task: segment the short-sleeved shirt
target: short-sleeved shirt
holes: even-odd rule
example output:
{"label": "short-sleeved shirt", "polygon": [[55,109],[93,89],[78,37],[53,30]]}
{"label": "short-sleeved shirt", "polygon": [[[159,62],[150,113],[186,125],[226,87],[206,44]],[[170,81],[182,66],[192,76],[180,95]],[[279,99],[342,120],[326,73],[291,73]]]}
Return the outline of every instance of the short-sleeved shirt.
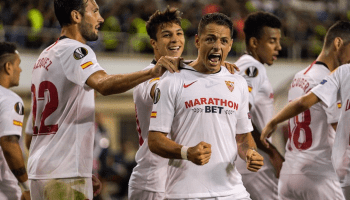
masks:
{"label": "short-sleeved shirt", "polygon": [[318,86],[314,87],[311,91],[325,104],[329,107],[336,103],[340,99],[342,104],[340,117],[337,128],[333,147],[332,158],[333,165],[339,178],[342,187],[350,186],[350,148],[349,146],[350,142],[349,137],[350,139],[350,122],[349,124],[350,118],[350,81],[349,77],[350,71],[350,64],[346,64],[339,67],[331,74],[326,77]]}
{"label": "short-sleeved shirt", "polygon": [[[299,174],[323,176],[327,177],[329,179],[338,180],[331,161],[331,154],[335,135],[335,131],[331,125],[333,123],[337,123],[340,115],[340,107],[335,103],[328,108],[320,103],[317,103],[304,112],[293,118],[289,119],[289,135],[286,147],[285,159],[281,173],[282,174]],[[288,96],[289,102],[302,96],[309,92],[313,88],[319,84],[330,72],[328,68],[324,63],[315,61],[314,63],[305,69],[297,73],[292,81]]]}
{"label": "short-sleeved shirt", "polygon": [[[274,95],[272,86],[267,76],[266,70],[265,66],[250,55],[246,54],[239,58],[235,64],[239,67],[240,71],[238,74],[244,77],[247,82],[249,91],[249,102],[251,105],[250,113],[251,113],[252,122],[257,129],[258,132],[260,133],[272,117],[274,112]],[[269,158],[268,154],[258,149],[258,151],[264,158],[264,166],[258,171],[261,172],[267,170],[273,169],[273,167],[269,161]],[[241,159],[237,159],[237,167],[238,171],[242,174],[255,174],[257,173],[249,171],[246,167],[246,162]]]}
{"label": "short-sleeved shirt", "polygon": [[[152,111],[153,104],[153,100],[150,95],[151,90],[154,84],[156,84],[159,80],[159,78],[156,78],[142,83],[136,86],[133,92],[133,97],[135,105],[136,119],[137,130],[139,135],[139,149],[136,154],[135,159],[137,164],[133,170],[132,174],[129,181],[129,184],[131,187],[154,192],[165,192],[165,186],[167,171],[167,164],[169,160],[151,152],[148,145],[148,135],[149,131],[150,118]],[[145,70],[152,69],[156,64],[154,60],[149,66],[144,69]]]}
{"label": "short-sleeved shirt", "polygon": [[41,53],[33,68],[32,75],[32,111],[34,122],[32,139],[28,164],[29,179],[44,179],[78,177],[91,177],[92,173],[94,130],[95,132],[94,121],[95,104],[94,99],[94,90],[85,84],[90,75],[103,69],[98,63],[95,54],[92,49],[88,46],[75,40],[67,38],[63,38],[47,48]]}
{"label": "short-sleeved shirt", "polygon": [[[24,112],[23,101],[19,96],[12,91],[0,85],[0,137],[15,135],[21,137],[22,131]],[[16,178],[13,174],[8,165],[4,156],[2,148],[0,146],[0,190],[1,190],[3,183],[6,187],[10,186],[14,188],[14,192],[20,189],[18,185],[18,182]]]}
{"label": "short-sleeved shirt", "polygon": [[209,163],[202,166],[196,165],[190,161],[179,159],[170,159],[168,166],[168,176],[166,184],[166,198],[198,198],[235,195],[237,198],[247,194],[242,182],[241,177],[237,170],[234,163],[237,157],[237,151],[236,134],[243,134],[252,131],[252,126],[249,113],[248,101],[249,95],[246,81],[240,75],[231,75],[223,66],[219,72],[214,74],[203,74],[196,71],[191,66],[186,66],[178,73],[168,74],[161,79],[155,92],[155,103],[151,114],[150,131],[156,131],[170,134],[170,138],[177,143],[183,145],[191,147],[195,146],[202,141],[211,144],[212,153]]}

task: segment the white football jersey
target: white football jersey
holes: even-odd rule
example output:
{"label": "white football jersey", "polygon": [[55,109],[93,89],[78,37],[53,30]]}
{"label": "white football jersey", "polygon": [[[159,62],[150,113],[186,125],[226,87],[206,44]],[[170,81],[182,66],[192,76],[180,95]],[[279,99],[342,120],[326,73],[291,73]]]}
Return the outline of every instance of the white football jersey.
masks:
{"label": "white football jersey", "polygon": [[[6,136],[15,135],[21,137],[22,131],[24,112],[23,101],[19,96],[12,91],[0,85],[0,138]],[[3,154],[3,151],[0,145],[0,193],[7,191],[11,194],[3,194],[8,197],[16,193],[20,193],[21,191],[20,187],[18,186],[18,182],[16,178],[13,174],[9,167]],[[12,188],[12,191],[5,189],[6,188]]]}
{"label": "white football jersey", "polygon": [[252,131],[252,125],[249,116],[248,100],[249,94],[246,81],[240,75],[232,75],[223,66],[219,72],[214,74],[203,74],[196,71],[191,66],[187,66],[178,73],[168,73],[160,81],[155,92],[155,103],[151,114],[150,131],[157,131],[165,133],[169,133],[171,139],[179,144],[191,147],[195,146],[202,141],[211,144],[211,148],[212,152],[210,160],[206,165],[200,166],[196,165],[190,161],[179,159],[170,159],[168,166],[168,176],[166,184],[166,198],[197,198],[223,196],[234,195],[238,198],[243,195],[248,195],[241,180],[241,176],[237,171],[234,163],[237,157],[237,153],[236,134],[243,134]]}
{"label": "white football jersey", "polygon": [[28,163],[29,179],[44,179],[78,177],[91,177],[92,173],[93,151],[94,133],[95,129],[94,120],[95,105],[94,98],[94,91],[88,86],[85,83],[89,76],[98,71],[103,70],[96,60],[96,55],[90,47],[75,40],[67,38],[63,38],[44,50],[40,55],[32,71],[32,112],[34,120],[33,132]]}
{"label": "white football jersey", "polygon": [[[136,154],[135,159],[137,163],[130,177],[129,184],[131,187],[149,191],[158,192],[165,192],[165,185],[167,169],[167,164],[169,160],[159,156],[153,153],[149,150],[148,142],[148,138],[150,119],[151,114],[153,105],[153,100],[150,95],[151,87],[158,82],[159,78],[155,78],[144,82],[135,87],[133,93],[133,97],[135,106],[137,129],[139,136],[139,149]],[[156,65],[154,60],[145,70],[151,69]]]}
{"label": "white football jersey", "polygon": [[[350,71],[350,64],[346,64],[339,67],[333,73],[328,76],[317,86],[311,90],[320,100],[329,107],[336,103],[340,99],[342,103],[340,118],[338,122],[334,143],[332,151],[332,159],[333,165],[339,178],[342,187],[350,186],[350,148],[349,146],[350,142],[349,138],[350,122],[349,124],[350,118],[350,81],[349,77]],[[339,90],[340,92],[340,97],[339,94]]]}
{"label": "white football jersey", "polygon": [[[317,103],[309,109],[293,118],[289,119],[289,134],[286,146],[285,161],[282,169],[281,174],[301,174],[310,175],[325,176],[329,179],[338,180],[331,162],[331,151],[334,141],[335,131],[330,124],[338,122],[340,111],[336,102],[328,108],[320,103]],[[315,61],[312,65],[296,74],[291,84],[288,96],[288,100],[289,102],[302,96],[309,92],[312,88],[318,85],[330,72],[326,65],[324,63]]]}
{"label": "white football jersey", "polygon": [[[247,82],[249,91],[249,102],[251,105],[250,113],[251,113],[252,122],[258,130],[259,134],[268,122],[272,117],[274,112],[274,95],[272,86],[267,76],[266,70],[265,66],[250,55],[246,54],[238,59],[235,64],[241,70],[237,73],[244,77]],[[238,171],[242,174],[257,174],[257,173],[249,171],[246,166],[246,162],[238,157],[237,163],[237,167]],[[258,149],[258,151],[264,158],[264,166],[260,169],[258,173],[273,168],[269,160],[268,154]],[[271,139],[268,140],[271,141]]]}

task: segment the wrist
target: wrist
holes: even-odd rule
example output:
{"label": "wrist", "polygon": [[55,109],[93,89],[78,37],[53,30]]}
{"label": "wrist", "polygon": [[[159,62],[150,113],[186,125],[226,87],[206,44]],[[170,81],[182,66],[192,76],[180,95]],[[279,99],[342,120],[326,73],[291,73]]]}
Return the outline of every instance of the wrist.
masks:
{"label": "wrist", "polygon": [[181,158],[185,160],[188,160],[188,156],[187,158],[188,154],[188,148],[190,148],[186,146],[182,146],[181,151]]}
{"label": "wrist", "polygon": [[24,182],[19,182],[19,186],[24,190],[22,191],[29,191],[30,190],[29,187],[29,181],[28,180]]}

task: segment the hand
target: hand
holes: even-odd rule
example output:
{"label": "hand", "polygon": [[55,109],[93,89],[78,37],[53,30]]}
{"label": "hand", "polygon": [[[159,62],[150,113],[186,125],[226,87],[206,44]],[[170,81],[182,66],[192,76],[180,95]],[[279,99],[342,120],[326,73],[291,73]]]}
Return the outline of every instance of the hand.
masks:
{"label": "hand", "polygon": [[236,69],[236,71],[240,71],[240,70],[235,64],[231,64],[231,63],[225,61],[224,64],[224,65],[232,75],[233,73],[234,75]]}
{"label": "hand", "polygon": [[276,130],[277,126],[272,124],[271,120],[264,128],[261,133],[260,139],[263,145],[267,148],[269,148],[269,143],[265,140],[270,137],[272,133]]}
{"label": "hand", "polygon": [[100,194],[102,189],[102,184],[100,180],[94,175],[92,175],[92,180],[93,186],[94,196],[96,196]]}
{"label": "hand", "polygon": [[282,165],[285,160],[283,156],[276,150],[278,149],[274,149],[273,151],[272,149],[272,155],[269,156],[269,159],[275,170],[276,179],[277,178],[279,178],[280,173],[282,166]]}
{"label": "hand", "polygon": [[151,73],[153,76],[154,77],[158,77],[162,76],[165,71],[167,70],[171,73],[178,72],[180,71],[178,69],[183,59],[184,58],[178,57],[162,56],[157,62],[157,64],[151,69]]}
{"label": "hand", "polygon": [[246,157],[247,169],[253,172],[257,172],[263,165],[264,164],[263,162],[264,158],[256,151],[252,149],[248,149],[246,155]]}
{"label": "hand", "polygon": [[189,160],[195,164],[198,165],[203,165],[209,162],[209,160],[211,156],[211,144],[206,143],[202,141],[202,142],[193,147],[188,148],[187,155],[188,160]]}
{"label": "hand", "polygon": [[30,191],[23,191],[22,195],[21,196],[21,200],[31,200],[30,195]]}

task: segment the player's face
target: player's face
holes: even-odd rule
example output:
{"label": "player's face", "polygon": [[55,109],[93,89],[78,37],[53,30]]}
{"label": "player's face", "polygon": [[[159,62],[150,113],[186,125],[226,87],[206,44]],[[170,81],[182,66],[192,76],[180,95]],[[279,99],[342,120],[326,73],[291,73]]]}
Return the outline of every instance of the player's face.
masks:
{"label": "player's face", "polygon": [[154,49],[155,56],[156,60],[160,59],[161,56],[165,56],[180,57],[182,54],[184,47],[185,40],[184,35],[184,33],[182,29],[178,24],[174,23],[166,23],[168,24],[163,24],[159,26],[156,34],[157,41],[151,39],[151,43]]}
{"label": "player's face", "polygon": [[196,69],[203,73],[215,73],[219,71],[221,67],[221,63],[225,60],[228,54],[231,49],[233,40],[232,41],[230,29],[226,26],[213,23],[206,25],[200,36],[196,36],[195,42],[198,50],[198,60],[200,64],[200,69]]}
{"label": "player's face", "polygon": [[263,64],[272,65],[275,60],[277,60],[278,52],[282,49],[280,43],[281,33],[280,29],[276,28],[267,27],[263,27],[263,33],[261,38],[257,40],[257,44],[256,53],[258,58],[256,59],[258,60]]}
{"label": "player's face", "polygon": [[20,65],[21,61],[21,60],[18,54],[15,54],[15,59],[12,64],[12,62],[10,62],[12,66],[13,72],[11,79],[11,85],[10,83],[11,88],[13,86],[18,86],[19,84],[20,74],[22,71],[22,70],[19,65]]}
{"label": "player's face", "polygon": [[342,46],[340,50],[339,51],[339,56],[338,61],[339,59],[339,65],[347,64],[350,63],[350,43],[347,44]]}
{"label": "player's face", "polygon": [[85,8],[85,12],[82,20],[80,24],[79,25],[80,32],[85,40],[88,41],[96,41],[98,38],[98,29],[100,26],[104,21],[99,12],[99,8],[95,1],[96,0],[87,0],[87,7]]}

